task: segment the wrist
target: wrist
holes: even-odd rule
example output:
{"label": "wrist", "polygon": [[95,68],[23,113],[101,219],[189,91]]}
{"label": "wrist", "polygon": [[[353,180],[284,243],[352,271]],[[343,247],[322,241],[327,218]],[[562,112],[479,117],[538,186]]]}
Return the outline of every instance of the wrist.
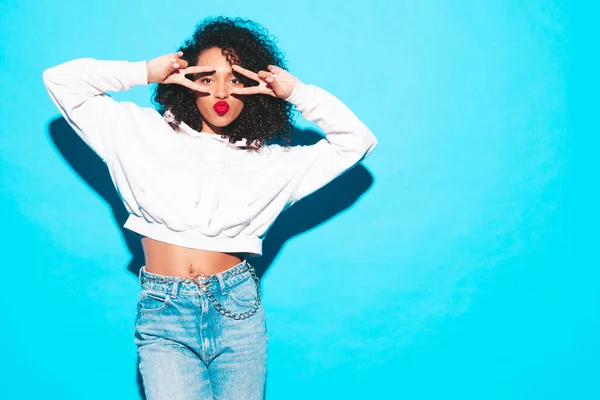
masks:
{"label": "wrist", "polygon": [[148,61],[146,64],[146,76],[148,84],[153,83],[155,83],[151,74],[150,69],[150,64]]}

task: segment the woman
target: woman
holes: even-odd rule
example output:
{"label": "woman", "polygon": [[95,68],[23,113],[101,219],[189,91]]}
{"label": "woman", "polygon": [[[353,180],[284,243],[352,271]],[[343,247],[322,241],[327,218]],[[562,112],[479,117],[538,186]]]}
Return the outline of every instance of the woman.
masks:
{"label": "woman", "polygon": [[[378,143],[371,131],[337,98],[316,86],[304,84],[285,70],[284,59],[264,28],[248,20],[217,18],[203,21],[177,53],[160,56],[148,62],[106,61],[85,58],[69,61],[44,71],[44,85],[63,116],[86,143],[103,159],[129,214],[125,227],[140,235],[146,259],[139,276],[141,287],[135,326],[135,337],[147,399],[262,399],[265,390],[267,331],[260,295],[260,282],[247,258],[260,256],[266,232],[281,212],[362,161]],[[315,121],[327,136],[314,145],[290,147],[292,105],[309,121]],[[159,109],[139,107],[130,102],[117,102],[104,93],[158,83],[154,99]]]}

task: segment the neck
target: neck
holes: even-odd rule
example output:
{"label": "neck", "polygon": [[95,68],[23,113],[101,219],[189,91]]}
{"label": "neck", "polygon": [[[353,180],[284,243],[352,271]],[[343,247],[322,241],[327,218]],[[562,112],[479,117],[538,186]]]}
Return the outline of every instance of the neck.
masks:
{"label": "neck", "polygon": [[202,125],[202,131],[205,132],[218,135],[222,135],[224,130],[224,127],[218,127],[211,124],[203,120]]}

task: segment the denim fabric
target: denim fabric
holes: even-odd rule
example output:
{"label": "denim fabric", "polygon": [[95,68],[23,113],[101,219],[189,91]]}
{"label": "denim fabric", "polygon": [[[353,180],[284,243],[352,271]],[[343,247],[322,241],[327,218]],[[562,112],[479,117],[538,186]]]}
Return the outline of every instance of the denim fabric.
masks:
{"label": "denim fabric", "polygon": [[[255,314],[248,318],[238,320],[222,315],[195,283],[180,277],[171,277],[148,273],[143,266],[139,273],[141,289],[138,300],[134,339],[140,360],[139,367],[148,400],[196,400],[201,399],[240,400],[263,399],[266,373],[266,354],[268,338],[265,313],[261,303]],[[258,297],[256,284],[249,271],[234,273],[247,266],[245,260],[228,270],[214,275],[213,281],[206,288],[222,306],[234,313],[241,313],[250,309]]]}

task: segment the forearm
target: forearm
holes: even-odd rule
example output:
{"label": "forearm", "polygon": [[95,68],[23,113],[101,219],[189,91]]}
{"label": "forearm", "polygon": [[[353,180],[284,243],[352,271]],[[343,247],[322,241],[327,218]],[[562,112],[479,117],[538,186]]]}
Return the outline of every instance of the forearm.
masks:
{"label": "forearm", "polygon": [[292,162],[297,179],[291,202],[292,203],[312,193],[354,166],[370,154],[377,145],[377,139],[367,126],[340,100],[321,88],[311,85],[306,85],[298,81],[291,95],[287,100],[296,106],[306,120],[316,122],[327,136],[314,145],[292,147]]}
{"label": "forearm", "polygon": [[338,98],[323,89],[313,85],[308,85],[298,81],[291,95],[287,100],[296,106],[306,120],[315,122],[323,131],[333,151],[343,158],[348,158],[348,162],[355,163],[369,154],[377,144],[377,139],[367,126]]}
{"label": "forearm", "polygon": [[105,95],[105,92],[115,92],[127,90],[136,85],[148,85],[145,61],[134,62],[120,61],[105,61],[88,58],[82,58],[63,63],[51,68],[46,69],[43,73],[43,82],[51,98],[65,119],[82,138],[90,146],[104,159],[107,153],[107,139],[108,133],[118,131],[127,112],[122,104],[116,101],[112,97]]}
{"label": "forearm", "polygon": [[110,61],[87,58],[80,58],[46,69],[43,74],[43,80],[46,87],[53,97],[68,111],[80,105],[88,98],[108,92],[117,92],[127,90],[134,86],[143,85],[148,85],[146,69],[146,61],[131,62],[125,61]]}

